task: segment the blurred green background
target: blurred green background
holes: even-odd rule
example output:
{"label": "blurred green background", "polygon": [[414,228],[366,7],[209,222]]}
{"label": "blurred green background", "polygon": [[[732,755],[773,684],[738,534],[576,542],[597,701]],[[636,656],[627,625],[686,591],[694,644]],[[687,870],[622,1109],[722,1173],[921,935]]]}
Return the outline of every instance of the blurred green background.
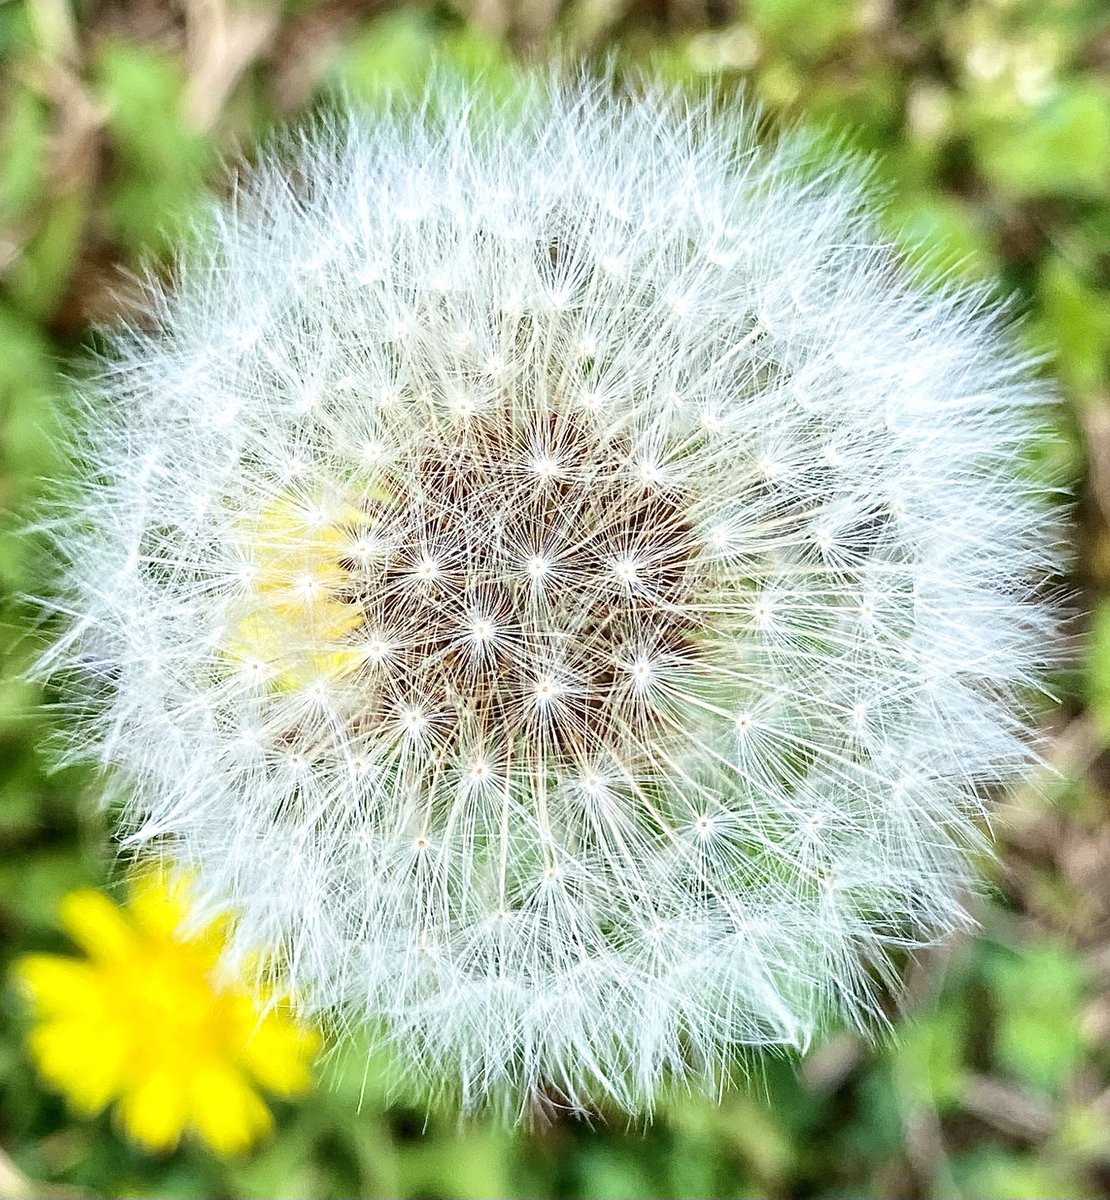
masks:
{"label": "blurred green background", "polygon": [[[518,59],[558,51],[638,66],[682,85],[745,89],[776,119],[814,118],[878,159],[877,175],[890,197],[889,227],[910,255],[1017,296],[1027,344],[1049,356],[1062,393],[1057,432],[1042,451],[1076,503],[1075,607],[1094,613],[1079,661],[1055,682],[1062,703],[1047,733],[1045,770],[999,810],[991,897],[977,904],[980,933],[925,956],[908,971],[909,1011],[893,1041],[877,1049],[840,1034],[798,1063],[769,1062],[760,1077],[716,1106],[697,1098],[668,1102],[648,1130],[619,1120],[562,1120],[537,1131],[511,1132],[393,1105],[375,1071],[363,1091],[363,1058],[326,1062],[310,1099],[280,1108],[277,1135],[245,1157],[226,1162],[192,1144],[161,1158],[131,1148],[106,1117],[81,1122],[37,1082],[23,1043],[27,1023],[9,987],[0,1012],[0,1196],[319,1197],[1090,1197],[1110,1194],[1110,214],[1110,7],[1100,0],[485,0],[436,6],[352,0],[0,0],[0,507],[19,515],[55,468],[50,433],[65,400],[61,373],[87,343],[90,323],[125,314],[135,300],[127,269],[165,252],[229,157],[247,154],[259,135],[337,92],[372,103],[393,88],[417,88],[434,54],[495,84]],[[114,857],[92,779],[77,771],[47,772],[50,717],[36,711],[37,691],[18,681],[32,611],[20,597],[41,585],[46,566],[8,520],[0,537],[1,649],[6,658],[0,702],[0,970],[27,948],[63,949],[55,905],[67,889],[112,878]]]}

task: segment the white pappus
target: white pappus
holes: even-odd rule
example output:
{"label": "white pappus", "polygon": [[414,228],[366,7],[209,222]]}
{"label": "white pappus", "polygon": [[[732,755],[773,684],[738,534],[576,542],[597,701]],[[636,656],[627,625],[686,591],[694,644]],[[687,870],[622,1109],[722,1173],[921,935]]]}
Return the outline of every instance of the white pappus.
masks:
{"label": "white pappus", "polygon": [[801,135],[761,145],[748,114],[657,94],[613,100],[604,86],[544,83],[502,108],[475,96],[324,122],[266,155],[180,261],[173,287],[150,282],[148,323],[118,332],[86,393],[88,418],[77,442],[85,518],[62,535],[65,628],[45,659],[76,705],[73,752],[114,768],[128,837],[192,865],[212,902],[234,907],[242,955],[267,945],[308,1012],[375,1031],[413,1074],[461,1102],[527,1116],[539,1097],[574,1108],[603,1102],[642,1112],[667,1081],[719,1083],[738,1047],[803,1046],[831,1020],[873,1027],[899,955],[956,928],[985,796],[1030,762],[1025,696],[1036,686],[1054,624],[1044,596],[1057,556],[1044,498],[1022,461],[1045,412],[1045,392],[1008,345],[1004,321],[979,293],[917,284],[880,240],[858,170],[840,161],[823,167]]}

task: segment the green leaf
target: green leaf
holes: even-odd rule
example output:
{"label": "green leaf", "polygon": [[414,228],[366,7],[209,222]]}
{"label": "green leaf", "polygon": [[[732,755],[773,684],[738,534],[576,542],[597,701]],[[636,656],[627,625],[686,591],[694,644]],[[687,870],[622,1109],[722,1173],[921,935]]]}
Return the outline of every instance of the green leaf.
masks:
{"label": "green leaf", "polygon": [[959,1194],[966,1197],[991,1197],[997,1200],[1044,1200],[1051,1197],[1075,1197],[1095,1194],[1082,1180],[1075,1177],[1067,1166],[1051,1162],[1033,1153],[1015,1153],[996,1146],[983,1146],[954,1157],[951,1165],[960,1189]]}
{"label": "green leaf", "polygon": [[997,186],[1015,196],[1068,195],[1103,197],[1110,195],[1110,89],[1104,85],[1084,82],[1065,87],[1035,107],[1028,122],[987,123],[976,134],[976,148],[982,171]]}
{"label": "green leaf", "polygon": [[148,46],[113,41],[102,49],[96,68],[96,90],[108,109],[107,125],[119,159],[108,193],[107,215],[110,234],[129,250],[165,249],[175,233],[196,211],[204,195],[206,174],[216,157],[212,142],[187,124],[183,110],[184,72],[179,61]]}
{"label": "green leaf", "polygon": [[801,57],[816,56],[832,49],[855,28],[857,19],[857,5],[851,0],[824,0],[818,5],[809,0],[750,0],[745,7],[745,13],[754,26],[771,41]]}
{"label": "green leaf", "polygon": [[943,1112],[956,1106],[962,1098],[966,1076],[964,1063],[966,1050],[966,1015],[963,1009],[952,1006],[911,1022],[902,1035],[894,1056],[898,1077],[914,1100],[923,1106]]}
{"label": "green leaf", "polygon": [[43,102],[28,89],[16,88],[9,93],[8,105],[0,132],[0,222],[9,221],[25,212],[43,193],[47,124]]}
{"label": "green leaf", "polygon": [[894,230],[898,243],[910,261],[931,273],[954,272],[964,279],[977,280],[994,271],[996,267],[977,214],[959,199],[932,191],[924,191],[911,194],[899,194],[886,215],[885,224]]}
{"label": "green leaf", "polygon": [[89,197],[85,189],[80,188],[58,193],[50,198],[43,218],[36,231],[17,257],[10,274],[11,293],[19,305],[32,315],[40,319],[48,318],[64,293],[77,260],[86,225]]}
{"label": "green leaf", "polygon": [[1095,286],[1090,276],[1062,254],[1052,253],[1047,256],[1039,271],[1038,282],[1039,309],[1037,327],[1045,342],[1054,353],[1054,365],[1069,387],[1081,394],[1092,393],[1106,387],[1110,381],[1110,293]]}
{"label": "green leaf", "polygon": [[1080,1017],[1087,981],[1076,952],[1064,945],[1046,941],[1024,946],[1020,954],[1000,950],[987,956],[985,966],[996,1004],[995,1052],[1000,1067],[1028,1086],[1046,1093],[1057,1093],[1077,1066],[1082,1052]]}

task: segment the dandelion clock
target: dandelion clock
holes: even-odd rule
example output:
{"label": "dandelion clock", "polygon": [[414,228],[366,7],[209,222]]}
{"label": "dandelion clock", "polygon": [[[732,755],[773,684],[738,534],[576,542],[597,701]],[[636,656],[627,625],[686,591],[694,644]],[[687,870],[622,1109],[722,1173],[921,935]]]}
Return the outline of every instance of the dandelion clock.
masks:
{"label": "dandelion clock", "polygon": [[825,164],[798,135],[763,146],[745,113],[690,106],[667,94],[614,100],[603,87],[538,83],[507,107],[433,83],[425,104],[324,122],[269,152],[183,255],[171,287],[151,281],[145,320],[115,334],[90,384],[78,449],[83,521],[62,534],[65,627],[46,660],[75,706],[75,752],[112,768],[127,838],[186,865],[210,902],[236,911],[234,951],[283,975],[305,1014],[371,1033],[409,1073],[462,1105],[526,1115],[541,1095],[573,1109],[604,1104],[642,1112],[667,1082],[718,1082],[743,1048],[804,1047],[831,1022],[873,1027],[900,956],[956,928],[985,798],[1030,761],[1024,698],[1036,682],[1053,626],[1043,596],[1056,556],[1043,497],[1022,464],[1046,403],[981,294],[919,286],[880,240],[855,168]]}

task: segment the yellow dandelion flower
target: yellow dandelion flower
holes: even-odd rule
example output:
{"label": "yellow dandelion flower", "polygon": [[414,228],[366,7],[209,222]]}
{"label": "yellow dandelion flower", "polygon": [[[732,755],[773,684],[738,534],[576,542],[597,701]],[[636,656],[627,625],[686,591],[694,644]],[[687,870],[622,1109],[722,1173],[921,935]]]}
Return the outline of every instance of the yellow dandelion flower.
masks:
{"label": "yellow dandelion flower", "polygon": [[[266,505],[254,520],[244,524],[242,552],[247,569],[247,585],[232,609],[230,627],[223,649],[239,665],[257,666],[275,688],[292,689],[316,679],[338,679],[360,668],[366,655],[352,637],[365,622],[364,610],[347,596],[352,578],[342,563],[357,552],[357,536],[373,525],[369,513],[345,503],[333,512],[302,498],[284,494]],[[372,498],[385,498],[379,490]]]}
{"label": "yellow dandelion flower", "polygon": [[227,980],[219,969],[229,927],[226,917],[187,931],[188,881],[156,867],[131,877],[127,906],[120,907],[104,893],[87,888],[69,893],[61,903],[62,924],[87,957],[30,954],[15,963],[16,980],[29,999],[37,1022],[29,1036],[29,1050],[44,1080],[65,1095],[75,1111],[92,1116],[116,1099],[116,1116],[133,1139],[150,1150],[170,1150],[188,1128],[223,1155],[241,1152],[270,1130],[273,1118],[258,1088],[286,1098],[301,1094],[311,1087],[311,1062],[319,1046],[316,1034],[297,1024],[279,1003],[260,1003],[243,984]]}

